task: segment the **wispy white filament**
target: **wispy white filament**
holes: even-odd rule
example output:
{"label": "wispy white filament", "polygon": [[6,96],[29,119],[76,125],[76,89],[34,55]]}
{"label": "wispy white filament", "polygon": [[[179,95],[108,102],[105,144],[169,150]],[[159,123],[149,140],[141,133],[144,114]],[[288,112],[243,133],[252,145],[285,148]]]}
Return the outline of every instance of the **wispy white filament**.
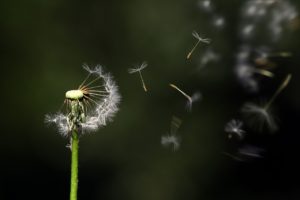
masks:
{"label": "wispy white filament", "polygon": [[274,119],[272,114],[271,114],[270,110],[265,108],[265,106],[260,106],[253,103],[247,103],[242,107],[242,111],[245,115],[250,125],[255,129],[261,132],[262,131],[263,131],[265,127],[272,132],[276,131],[277,130],[277,126]]}
{"label": "wispy white filament", "polygon": [[168,135],[163,135],[161,138],[161,144],[166,147],[171,146],[173,146],[173,151],[175,151],[179,149],[181,140],[177,134],[178,130],[181,125],[182,122],[181,119],[180,119],[173,115],[170,127],[170,133],[166,134]]}
{"label": "wispy white filament", "polygon": [[176,135],[172,135],[168,134],[161,137],[161,143],[162,145],[167,147],[168,146],[173,146],[173,151],[175,151],[179,149],[180,145],[180,138]]}
{"label": "wispy white filament", "polygon": [[243,123],[242,121],[233,119],[227,123],[224,130],[225,130],[225,132],[229,133],[229,137],[233,137],[231,136],[234,135],[238,137],[239,139],[243,139],[245,135],[245,131],[242,129]]}

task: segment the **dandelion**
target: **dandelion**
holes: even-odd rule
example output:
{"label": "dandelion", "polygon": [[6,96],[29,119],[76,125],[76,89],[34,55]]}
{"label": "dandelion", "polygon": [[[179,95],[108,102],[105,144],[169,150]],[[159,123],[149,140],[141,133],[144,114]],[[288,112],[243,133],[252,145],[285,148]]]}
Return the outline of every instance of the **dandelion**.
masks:
{"label": "dandelion", "polygon": [[242,111],[249,119],[252,124],[257,126],[259,131],[261,131],[264,126],[267,125],[267,126],[271,132],[273,132],[277,130],[277,126],[270,110],[270,107],[274,101],[277,97],[288,84],[289,83],[291,78],[291,74],[289,74],[282,83],[268,102],[262,106],[252,103],[247,103],[242,107]]}
{"label": "dandelion", "polygon": [[[118,110],[118,105],[120,101],[120,96],[118,90],[118,88],[113,80],[112,75],[104,73],[101,66],[97,66],[93,69],[89,68],[86,64],[82,67],[88,72],[88,74],[84,81],[79,85],[78,89],[74,90],[70,90],[66,92],[65,97],[65,104],[67,107],[67,114],[60,113],[53,115],[46,115],[46,122],[56,124],[61,135],[68,137],[72,135],[72,131],[75,130],[79,132],[79,134],[83,134],[96,131],[99,128],[106,125],[108,121],[111,121],[113,117]],[[90,82],[86,83],[92,76],[96,76]]]}
{"label": "dandelion", "polygon": [[175,151],[179,149],[181,140],[177,134],[177,132],[182,123],[181,119],[178,118],[174,116],[172,118],[170,129],[170,133],[161,137],[161,144],[166,147],[171,146],[173,146],[173,151]]}
{"label": "dandelion", "polygon": [[128,73],[130,73],[130,74],[138,72],[141,80],[144,91],[147,92],[147,90],[144,80],[142,76],[141,71],[149,65],[145,62],[143,62],[140,67],[134,68],[130,68],[128,69]]}
{"label": "dandelion", "polygon": [[231,138],[232,138],[234,134],[236,136],[241,140],[243,139],[245,135],[245,131],[242,129],[243,123],[242,121],[233,119],[227,123],[224,130],[225,130],[225,132],[229,133],[228,137]]}
{"label": "dandelion", "polygon": [[201,99],[202,97],[201,93],[200,92],[196,92],[191,96],[190,96],[183,91],[175,85],[173,84],[169,84],[170,86],[179,92],[186,98],[187,98],[187,102],[186,107],[188,111],[191,111],[192,109],[192,104],[197,101]]}
{"label": "dandelion", "polygon": [[197,42],[189,53],[188,52],[187,59],[189,59],[192,54],[200,42],[208,44],[211,42],[211,39],[207,38],[201,38],[197,32],[195,31],[193,31],[192,35],[198,40]]}
{"label": "dandelion", "polygon": [[[88,72],[87,76],[77,89],[67,91],[65,95],[65,104],[67,112],[65,113],[59,113],[52,115],[46,115],[45,120],[48,123],[53,123],[57,125],[60,134],[70,139],[70,143],[67,147],[72,151],[71,166],[71,183],[70,200],[77,200],[78,176],[78,145],[80,136],[86,133],[95,131],[99,128],[106,125],[108,121],[111,121],[113,117],[118,110],[118,105],[120,101],[120,97],[117,86],[113,80],[111,75],[104,73],[101,66],[96,66],[93,70],[86,65],[82,67]],[[90,80],[92,76],[96,77]]]}

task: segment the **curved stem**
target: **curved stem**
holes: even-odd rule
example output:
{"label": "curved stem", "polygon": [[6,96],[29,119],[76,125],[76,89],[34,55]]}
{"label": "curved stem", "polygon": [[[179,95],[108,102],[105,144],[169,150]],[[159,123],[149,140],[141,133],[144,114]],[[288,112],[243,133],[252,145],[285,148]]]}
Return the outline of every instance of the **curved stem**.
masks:
{"label": "curved stem", "polygon": [[71,183],[70,196],[70,200],[77,200],[78,181],[78,147],[79,140],[77,132],[74,129],[72,136],[71,151],[72,149],[71,164]]}

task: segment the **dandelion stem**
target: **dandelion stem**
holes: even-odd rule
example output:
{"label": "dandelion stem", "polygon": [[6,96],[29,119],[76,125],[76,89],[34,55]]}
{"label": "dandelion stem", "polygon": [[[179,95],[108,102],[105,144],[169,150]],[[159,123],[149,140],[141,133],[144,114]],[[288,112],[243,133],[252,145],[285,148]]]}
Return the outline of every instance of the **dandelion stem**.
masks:
{"label": "dandelion stem", "polygon": [[271,105],[276,98],[288,84],[289,83],[292,76],[290,75],[292,74],[288,74],[284,81],[282,83],[276,91],[272,97],[264,107],[265,110],[268,110]]}
{"label": "dandelion stem", "polygon": [[144,91],[147,92],[147,89],[142,76],[140,71],[139,70],[139,75],[141,79]]}
{"label": "dandelion stem", "polygon": [[77,131],[74,130],[72,136],[72,144],[71,149],[72,153],[71,158],[71,183],[70,196],[70,200],[77,200],[78,181],[78,147],[79,140]]}

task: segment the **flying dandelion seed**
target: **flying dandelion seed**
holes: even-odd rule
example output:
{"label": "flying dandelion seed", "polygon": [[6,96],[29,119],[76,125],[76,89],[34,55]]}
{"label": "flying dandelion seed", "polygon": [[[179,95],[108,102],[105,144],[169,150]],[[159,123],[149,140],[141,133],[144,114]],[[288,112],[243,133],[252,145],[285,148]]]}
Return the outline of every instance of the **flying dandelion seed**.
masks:
{"label": "flying dandelion seed", "polygon": [[262,106],[252,103],[247,103],[242,107],[242,111],[249,120],[249,123],[253,125],[257,130],[262,131],[264,126],[266,125],[271,132],[273,132],[277,130],[277,126],[274,119],[270,108],[272,104],[277,97],[282,91],[285,87],[286,88],[289,83],[291,79],[291,74],[289,74],[282,83],[268,102]]}
{"label": "flying dandelion seed", "polygon": [[239,80],[245,88],[250,89],[250,91],[257,91],[259,88],[258,83],[259,82],[255,79],[254,74],[258,74],[265,77],[269,78],[273,78],[274,76],[274,75],[271,71],[263,69],[257,68],[255,66],[248,64],[240,63],[242,64],[237,65],[235,69],[236,70],[236,74]]}
{"label": "flying dandelion seed", "polygon": [[180,138],[178,136],[174,135],[167,134],[167,135],[162,136],[161,139],[161,143],[162,145],[167,147],[168,146],[172,145],[173,146],[173,150],[176,151],[179,149],[180,145]]}
{"label": "flying dandelion seed", "polygon": [[[237,56],[237,63],[235,69],[235,73],[239,81],[242,85],[243,87],[247,89],[251,92],[256,92],[259,90],[259,86],[257,77],[253,75],[257,74],[265,77],[270,78],[274,77],[274,74],[270,71],[266,69],[263,69],[259,67],[252,64],[252,55],[251,57],[252,49],[248,46],[242,46],[240,51]],[[256,53],[258,53],[258,56],[255,61],[260,60],[259,62],[265,62],[260,64],[266,64],[267,61],[265,59],[268,54],[265,50],[259,49],[261,50],[256,50]]]}
{"label": "flying dandelion seed", "polygon": [[265,150],[264,149],[253,145],[246,144],[239,148],[238,148],[237,152],[231,153],[226,152],[222,152],[222,154],[231,158],[234,160],[241,162],[252,161],[254,160],[263,158],[263,155],[262,155]]}
{"label": "flying dandelion seed", "polygon": [[[88,72],[88,74],[84,81],[79,85],[78,89],[74,90],[67,91],[65,95],[65,103],[67,107],[67,114],[59,113],[52,115],[46,115],[45,120],[48,123],[53,123],[57,125],[60,134],[64,136],[70,136],[72,130],[76,129],[81,134],[95,131],[99,128],[106,125],[108,121],[111,121],[113,117],[118,110],[118,105],[120,101],[120,96],[118,90],[118,88],[113,80],[111,75],[103,73],[102,67],[98,65],[93,69],[89,68],[86,64],[82,67]],[[89,80],[93,75],[95,78],[89,81]]]}
{"label": "flying dandelion seed", "polygon": [[264,151],[264,149],[256,146],[251,145],[247,144],[249,145],[245,145],[238,149],[238,154],[244,156],[248,157],[249,158],[263,158],[262,154]]}
{"label": "flying dandelion seed", "polygon": [[199,7],[205,11],[209,12],[212,11],[212,7],[211,0],[200,0],[198,3]]}
{"label": "flying dandelion seed", "polygon": [[213,19],[213,24],[215,27],[220,28],[224,27],[225,23],[225,19],[223,17],[219,16],[217,17],[215,17],[214,21]]}
{"label": "flying dandelion seed", "polygon": [[221,152],[222,154],[234,160],[242,162],[245,160],[243,159],[237,155],[234,155],[230,153],[226,152]]}
{"label": "flying dandelion seed", "polygon": [[268,69],[274,68],[275,64],[276,63],[271,62],[270,58],[274,57],[277,53],[271,53],[271,49],[270,51],[269,47],[262,46],[262,47],[257,48],[254,53],[257,54],[254,59],[254,62],[258,67]]}
{"label": "flying dandelion seed", "polygon": [[293,5],[287,0],[284,1],[280,0],[262,0],[258,1],[254,0],[245,1],[243,13],[244,21],[253,25],[252,27],[246,26],[242,32],[242,35],[247,38],[253,35],[254,29],[257,29],[257,26],[267,21],[267,25],[263,27],[267,29],[266,31],[271,34],[271,38],[272,42],[278,41],[281,37],[285,29],[292,21],[298,17],[298,13]]}
{"label": "flying dandelion seed", "polygon": [[145,62],[144,62],[141,64],[142,65],[136,68],[130,68],[128,69],[128,73],[130,73],[130,74],[138,72],[140,77],[143,88],[146,93],[147,91],[147,90],[144,80],[142,76],[141,71],[147,67],[149,65]]}
{"label": "flying dandelion seed", "polygon": [[255,26],[254,24],[250,24],[246,25],[242,30],[242,33],[244,37],[250,37],[252,34],[254,30]]}
{"label": "flying dandelion seed", "polygon": [[243,122],[239,120],[232,119],[232,120],[227,123],[224,130],[225,130],[225,132],[229,133],[228,137],[231,138],[234,136],[235,136],[239,139],[241,140],[245,137],[245,133],[247,133],[242,129],[243,123]]}
{"label": "flying dandelion seed", "polygon": [[284,29],[286,25],[287,25],[292,21],[298,16],[298,12],[296,10],[295,6],[294,6],[288,1],[277,1],[276,6],[273,7],[271,15],[271,21],[269,24],[269,28],[273,36],[273,41],[277,41],[279,40]]}
{"label": "flying dandelion seed", "polygon": [[259,74],[266,77],[273,78],[274,76],[274,74],[270,71],[263,69],[256,68],[252,68],[252,72],[258,74]]}
{"label": "flying dandelion seed", "polygon": [[192,110],[192,106],[194,102],[199,101],[202,99],[202,94],[199,92],[195,92],[191,97],[191,101],[187,101],[186,105],[186,109],[191,112]]}
{"label": "flying dandelion seed", "polygon": [[271,132],[275,132],[277,129],[278,128],[273,117],[271,110],[268,109],[267,111],[264,106],[265,105],[259,105],[252,103],[246,103],[242,108],[242,112],[244,113],[246,117],[249,121],[247,122],[255,129],[256,129],[261,132],[263,131],[264,126],[267,126],[268,128]]}
{"label": "flying dandelion seed", "polygon": [[177,132],[180,127],[182,123],[182,120],[179,118],[175,116],[173,116],[172,119],[170,127],[170,132],[172,135],[177,134]]}
{"label": "flying dandelion seed", "polygon": [[274,53],[270,55],[268,56],[270,57],[278,57],[287,58],[292,56],[294,55],[290,52],[276,52],[278,53]]}
{"label": "flying dandelion seed", "polygon": [[186,107],[188,110],[189,111],[193,110],[192,109],[192,104],[197,101],[201,99],[202,97],[201,93],[199,92],[194,93],[192,96],[187,95],[187,94],[175,85],[173,84],[169,84],[170,86],[179,92],[185,97],[187,98],[187,102]]}
{"label": "flying dandelion seed", "polygon": [[207,44],[209,44],[211,41],[211,39],[207,38],[201,38],[197,32],[195,31],[193,31],[192,34],[197,40],[197,42],[189,53],[188,52],[187,59],[189,59],[196,48],[200,42]]}
{"label": "flying dandelion seed", "polygon": [[174,116],[173,115],[170,127],[170,133],[166,134],[168,135],[163,135],[161,138],[161,144],[166,147],[171,146],[173,146],[173,151],[177,151],[179,149],[181,140],[180,138],[177,134],[179,127],[181,126],[182,120]]}
{"label": "flying dandelion seed", "polygon": [[211,49],[207,49],[202,56],[200,60],[200,64],[199,68],[204,68],[206,66],[211,62],[217,62],[220,58],[220,56]]}
{"label": "flying dandelion seed", "polygon": [[287,58],[292,57],[293,54],[292,53],[287,51],[271,52],[271,50],[267,47],[260,47],[255,50],[255,54],[256,53],[258,54],[255,60],[256,63],[260,63],[260,65],[266,65],[270,62],[269,59],[276,58]]}

